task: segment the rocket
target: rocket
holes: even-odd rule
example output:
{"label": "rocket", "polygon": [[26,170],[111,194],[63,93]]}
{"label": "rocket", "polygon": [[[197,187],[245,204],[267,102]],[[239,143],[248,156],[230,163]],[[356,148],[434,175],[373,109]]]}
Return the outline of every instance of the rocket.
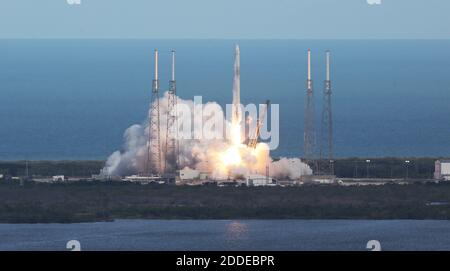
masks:
{"label": "rocket", "polygon": [[308,74],[307,78],[309,82],[311,79],[311,51],[312,50],[308,49],[308,58],[307,56],[308,64]]}
{"label": "rocket", "polygon": [[159,90],[159,86],[158,69],[158,58],[159,56],[158,51],[159,50],[155,49],[154,54],[155,61],[154,74],[154,81],[155,87],[154,85],[155,91],[157,91]]}
{"label": "rocket", "polygon": [[330,51],[326,51],[326,81],[330,81]]}
{"label": "rocket", "polygon": [[311,51],[312,50],[308,49],[308,54],[307,61],[308,59],[307,66],[308,64],[307,73],[307,89],[308,93],[312,93],[312,84],[311,67]]}
{"label": "rocket", "polygon": [[232,117],[232,124],[237,126],[240,122],[242,117],[241,116],[240,103],[241,105],[240,98],[240,50],[239,45],[236,45],[235,50],[234,74],[233,87],[233,95],[232,108],[233,112]]}
{"label": "rocket", "polygon": [[175,81],[175,60],[176,62],[175,50],[172,50],[172,68],[171,81]]}

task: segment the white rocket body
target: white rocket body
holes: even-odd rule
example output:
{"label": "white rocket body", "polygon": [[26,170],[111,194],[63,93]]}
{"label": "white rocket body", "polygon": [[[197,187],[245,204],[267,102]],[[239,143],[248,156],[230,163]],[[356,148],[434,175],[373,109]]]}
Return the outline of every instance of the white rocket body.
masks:
{"label": "white rocket body", "polygon": [[326,81],[330,81],[330,51],[327,51],[326,54]]}
{"label": "white rocket body", "polygon": [[233,125],[237,125],[241,122],[242,116],[242,114],[240,104],[241,104],[240,99],[240,49],[238,45],[236,45],[235,52],[234,74],[233,87],[233,97],[232,108],[233,112],[232,117],[232,123]]}
{"label": "white rocket body", "polygon": [[172,75],[171,80],[174,81],[175,81],[175,52],[173,49],[172,54]]}
{"label": "white rocket body", "polygon": [[154,76],[155,84],[155,89],[159,90],[159,86],[158,83],[159,85],[158,70],[158,50],[155,50],[154,54],[155,62],[154,72],[155,72]]}
{"label": "white rocket body", "polygon": [[307,79],[309,82],[312,78],[311,77],[311,51],[312,50],[308,49],[308,56],[307,54],[308,58],[307,56],[308,65],[307,63],[308,67],[308,72]]}

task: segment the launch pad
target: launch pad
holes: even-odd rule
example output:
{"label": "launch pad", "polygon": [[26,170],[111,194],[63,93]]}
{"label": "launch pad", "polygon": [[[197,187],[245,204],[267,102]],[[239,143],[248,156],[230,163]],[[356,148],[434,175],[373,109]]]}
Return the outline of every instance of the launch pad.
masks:
{"label": "launch pad", "polygon": [[[222,183],[234,182],[255,185],[275,185],[277,179],[300,180],[300,177],[308,175],[323,175],[321,179],[327,179],[334,174],[333,166],[331,162],[327,169],[318,163],[326,158],[333,162],[333,153],[331,99],[330,52],[326,51],[326,79],[324,83],[324,107],[322,115],[322,124],[319,137],[316,136],[314,111],[314,93],[311,69],[311,50],[308,49],[307,59],[308,71],[307,76],[304,133],[304,158],[282,158],[278,161],[271,158],[269,145],[259,140],[263,127],[267,135],[269,107],[272,114],[272,106],[269,100],[259,107],[259,116],[252,118],[246,117],[246,112],[241,102],[241,54],[240,47],[236,45],[234,52],[232,99],[230,119],[225,120],[224,126],[226,130],[225,135],[222,140],[213,140],[198,138],[187,140],[180,137],[180,126],[185,120],[178,110],[180,106],[185,106],[192,102],[183,100],[177,96],[177,87],[175,73],[175,50],[171,51],[171,74],[168,90],[162,98],[160,94],[161,86],[159,75],[159,50],[154,51],[154,77],[152,86],[148,124],[145,128],[146,145],[133,153],[134,157],[129,158],[129,164],[122,166],[128,169],[124,180],[145,183],[161,182],[166,183],[183,182],[183,176],[190,170],[201,172],[196,180],[216,181]],[[112,170],[106,166],[106,175],[125,175],[114,170],[115,165],[112,161]],[[203,108],[207,105],[193,103],[189,108],[195,113],[199,106]],[[202,125],[200,132],[205,133]],[[194,119],[194,126],[198,125]],[[130,172],[131,167],[136,170]],[[137,139],[128,144],[135,143]],[[145,157],[141,154],[145,151]],[[272,125],[275,120],[271,119]]]}

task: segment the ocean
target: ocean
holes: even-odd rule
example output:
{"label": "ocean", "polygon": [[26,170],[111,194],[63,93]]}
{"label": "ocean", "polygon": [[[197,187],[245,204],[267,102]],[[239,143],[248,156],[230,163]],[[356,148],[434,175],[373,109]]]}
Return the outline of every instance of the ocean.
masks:
{"label": "ocean", "polygon": [[410,220],[238,220],[234,221],[228,220],[118,220],[114,222],[68,224],[0,224],[0,250],[50,250],[64,251],[68,241],[75,240],[79,242],[82,250],[96,250],[119,251],[123,250],[174,251],[241,251],[245,250],[272,251],[284,250],[293,251],[317,251],[338,250],[363,251],[367,250],[367,243],[372,240],[378,241],[382,250],[407,251],[450,250],[450,221]]}
{"label": "ocean", "polygon": [[280,146],[272,152],[272,156],[303,156],[303,130],[306,77],[306,50],[311,47],[317,124],[319,128],[324,76],[324,51],[328,49],[332,51],[332,70],[334,137],[334,150],[337,157],[361,156],[366,157],[401,156],[450,156],[450,40],[190,40],[0,40],[0,160],[106,159],[112,152],[121,148],[125,129],[133,124],[142,123],[146,118],[150,97],[153,68],[153,48],[160,49],[161,85],[167,90],[170,70],[170,49],[177,50],[177,90],[180,97],[191,100],[195,95],[203,95],[203,101],[216,101],[222,105],[230,103],[232,98],[233,56],[234,44],[239,42],[241,49],[241,94],[243,103],[262,103],[267,99],[280,106]]}

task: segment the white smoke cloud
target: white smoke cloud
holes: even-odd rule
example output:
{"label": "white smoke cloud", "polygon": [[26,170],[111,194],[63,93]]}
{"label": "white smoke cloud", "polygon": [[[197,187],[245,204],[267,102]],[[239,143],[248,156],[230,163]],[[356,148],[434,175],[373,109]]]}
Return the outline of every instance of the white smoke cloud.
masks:
{"label": "white smoke cloud", "polygon": [[369,5],[380,5],[382,4],[382,0],[366,0]]}
{"label": "white smoke cloud", "polygon": [[139,173],[144,171],[144,166],[146,161],[147,147],[147,138],[148,138],[146,130],[142,125],[133,125],[125,131],[124,136],[125,143],[122,151],[116,151],[110,155],[106,162],[106,165],[103,173],[107,175],[127,175]]}
{"label": "white smoke cloud", "polygon": [[272,162],[269,167],[270,171],[270,175],[275,178],[286,178],[295,179],[305,175],[311,175],[312,171],[310,167],[297,158],[281,158],[280,160]]}
{"label": "white smoke cloud", "polygon": [[[219,129],[207,138],[196,139],[195,135],[188,137],[194,139],[178,139],[180,168],[188,167],[203,172],[207,172],[213,180],[223,180],[229,177],[242,178],[249,174],[258,174],[265,175],[268,165],[271,177],[278,178],[298,178],[303,175],[308,175],[312,173],[310,167],[297,158],[282,158],[278,161],[273,161],[270,155],[269,146],[264,143],[258,143],[255,149],[250,148],[243,144],[236,146],[229,141],[223,138],[223,130]],[[103,175],[118,176],[145,173],[147,161],[149,130],[148,119],[141,125],[133,125],[124,132],[124,145],[122,151],[117,151],[110,155],[102,171]],[[188,108],[189,114],[177,113],[177,120],[179,127],[179,133],[188,133],[194,134],[199,131],[205,133],[204,124],[218,116],[225,117],[221,106],[214,102],[204,104],[176,97],[179,108]],[[159,99],[160,109],[161,150],[164,150],[167,130],[168,100],[167,92]],[[221,158],[230,148],[234,151],[239,153],[241,160],[238,164],[225,166]],[[194,120],[194,115],[201,116],[203,123]],[[231,125],[226,119],[224,125],[227,127]],[[165,160],[163,151],[161,159]]]}

